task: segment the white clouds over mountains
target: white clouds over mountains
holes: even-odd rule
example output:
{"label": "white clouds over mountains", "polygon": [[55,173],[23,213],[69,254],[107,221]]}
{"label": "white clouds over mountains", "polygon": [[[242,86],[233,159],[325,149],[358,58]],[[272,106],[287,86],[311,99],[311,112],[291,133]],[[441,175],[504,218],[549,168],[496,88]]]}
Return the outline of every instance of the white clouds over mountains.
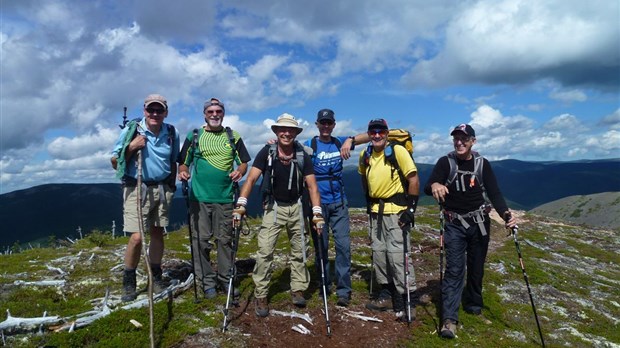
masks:
{"label": "white clouds over mountains", "polygon": [[130,106],[129,115],[138,115],[143,98],[152,91],[164,94],[172,105],[169,119],[183,134],[201,123],[202,101],[216,95],[227,104],[227,122],[244,136],[253,156],[271,134],[268,125],[284,110],[300,116],[308,127],[301,137],[314,135],[313,118],[319,108],[330,107],[336,110],[339,134],[364,131],[366,121],[379,113],[393,124],[413,126],[416,133],[416,161],[429,163],[450,149],[449,129],[459,122],[471,122],[479,134],[479,150],[491,158],[551,159],[555,160],[618,157],[620,121],[620,3],[614,0],[574,1],[479,0],[453,1],[392,0],[328,1],[202,1],[130,0],[121,2],[52,0],[48,1],[21,0],[1,2],[0,193],[47,182],[113,181],[107,155],[118,134],[122,106]]}

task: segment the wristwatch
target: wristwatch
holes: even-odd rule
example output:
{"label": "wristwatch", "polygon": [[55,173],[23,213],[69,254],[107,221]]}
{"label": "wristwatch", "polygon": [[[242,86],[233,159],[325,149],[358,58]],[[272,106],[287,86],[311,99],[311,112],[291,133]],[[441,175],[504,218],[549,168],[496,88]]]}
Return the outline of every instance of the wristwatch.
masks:
{"label": "wristwatch", "polygon": [[352,144],[355,145],[355,136],[349,136],[348,138],[352,140]]}

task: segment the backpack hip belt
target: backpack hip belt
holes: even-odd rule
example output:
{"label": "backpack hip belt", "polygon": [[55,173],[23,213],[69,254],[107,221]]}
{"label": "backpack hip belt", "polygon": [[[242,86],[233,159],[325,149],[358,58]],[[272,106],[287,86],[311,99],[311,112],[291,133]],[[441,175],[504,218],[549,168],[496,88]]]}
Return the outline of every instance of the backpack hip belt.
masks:
{"label": "backpack hip belt", "polygon": [[478,225],[481,232],[482,236],[486,236],[487,232],[484,223],[486,221],[486,217],[491,210],[491,206],[487,204],[483,204],[479,209],[463,214],[459,214],[455,212],[451,211],[445,211],[444,215],[447,220],[451,222],[455,219],[458,219],[463,227],[467,229],[471,226],[465,219],[472,219],[474,223]]}

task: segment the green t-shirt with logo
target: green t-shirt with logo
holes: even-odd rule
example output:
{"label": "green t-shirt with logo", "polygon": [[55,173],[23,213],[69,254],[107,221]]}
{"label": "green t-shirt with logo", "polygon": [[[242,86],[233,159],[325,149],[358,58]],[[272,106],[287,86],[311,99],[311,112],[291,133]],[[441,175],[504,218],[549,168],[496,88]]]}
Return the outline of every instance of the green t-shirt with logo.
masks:
{"label": "green t-shirt with logo", "polygon": [[192,152],[191,147],[193,139],[193,131],[189,132],[183,147],[181,158],[184,158],[183,165],[192,166],[190,199],[208,203],[233,203],[234,196],[233,183],[229,176],[233,170],[235,161],[238,165],[249,161],[250,157],[240,136],[236,131],[232,131],[236,149],[236,155],[233,159],[232,148],[227,134],[224,129],[217,132],[210,131],[200,128],[198,132],[196,148]]}

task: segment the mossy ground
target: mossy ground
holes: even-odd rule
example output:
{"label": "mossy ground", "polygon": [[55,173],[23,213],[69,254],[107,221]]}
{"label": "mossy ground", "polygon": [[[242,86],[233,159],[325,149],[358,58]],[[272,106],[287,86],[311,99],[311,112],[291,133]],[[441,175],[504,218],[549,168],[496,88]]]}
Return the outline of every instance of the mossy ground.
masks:
{"label": "mossy ground", "polygon": [[[565,345],[579,347],[602,346],[620,343],[620,318],[619,291],[620,267],[618,234],[585,230],[581,227],[555,225],[540,217],[527,215],[520,229],[520,245],[546,343],[549,347]],[[380,333],[396,329],[405,334],[383,346],[431,347],[450,346],[473,347],[529,347],[539,345],[540,340],[513,240],[500,225],[494,223],[484,285],[484,316],[490,323],[479,317],[460,312],[457,339],[449,341],[439,338],[436,331],[438,324],[438,213],[436,207],[420,207],[416,220],[417,228],[412,234],[412,254],[419,293],[423,296],[417,306],[417,320],[411,325],[387,322],[378,325]],[[16,317],[38,317],[46,310],[48,315],[71,316],[93,309],[90,299],[103,297],[106,290],[119,294],[121,287],[121,271],[111,269],[122,263],[122,251],[128,237],[115,238],[99,236],[95,239],[85,238],[70,246],[59,248],[39,248],[0,257],[0,312],[8,310]],[[226,334],[220,333],[223,316],[221,309],[226,299],[222,294],[214,300],[194,301],[194,293],[191,289],[170,302],[160,302],[155,305],[155,334],[158,347],[182,346],[202,335],[216,346],[230,347],[249,346],[253,341],[242,325],[234,322]],[[86,327],[72,332],[19,335],[7,337],[7,345],[19,347],[119,347],[123,346],[144,347],[149,345],[147,308],[130,310],[118,310]],[[374,315],[363,308],[368,299],[370,254],[364,212],[352,209],[352,258],[354,295],[350,309]],[[269,292],[272,308],[286,307],[290,301],[289,288],[290,273],[287,268],[288,238],[283,232],[278,240],[276,252],[279,256]],[[283,326],[281,332],[300,345],[314,346],[323,336],[322,300],[316,294],[318,276],[314,270],[313,249],[309,248],[307,266],[312,278],[307,311],[314,313],[316,336],[304,337]],[[165,259],[190,260],[187,227],[167,234]],[[61,277],[45,265],[61,268],[66,272],[64,288],[15,286],[13,281],[50,279]],[[256,236],[259,220],[250,220],[250,233],[241,237],[238,259],[251,259],[256,248]],[[239,285],[243,300],[252,297],[253,285],[251,277],[242,274]],[[258,325],[251,306],[239,309],[242,316],[249,315],[248,325]],[[331,340],[333,346],[342,346],[342,331],[335,332]],[[81,251],[81,257],[68,269],[69,261],[57,261],[61,258],[76,257]],[[132,318],[145,325],[140,330],[128,322]],[[333,323],[338,326],[340,318],[334,313]],[[334,258],[332,241],[330,251],[331,263]],[[358,329],[368,331],[373,325]],[[352,321],[350,325],[363,325]]]}

